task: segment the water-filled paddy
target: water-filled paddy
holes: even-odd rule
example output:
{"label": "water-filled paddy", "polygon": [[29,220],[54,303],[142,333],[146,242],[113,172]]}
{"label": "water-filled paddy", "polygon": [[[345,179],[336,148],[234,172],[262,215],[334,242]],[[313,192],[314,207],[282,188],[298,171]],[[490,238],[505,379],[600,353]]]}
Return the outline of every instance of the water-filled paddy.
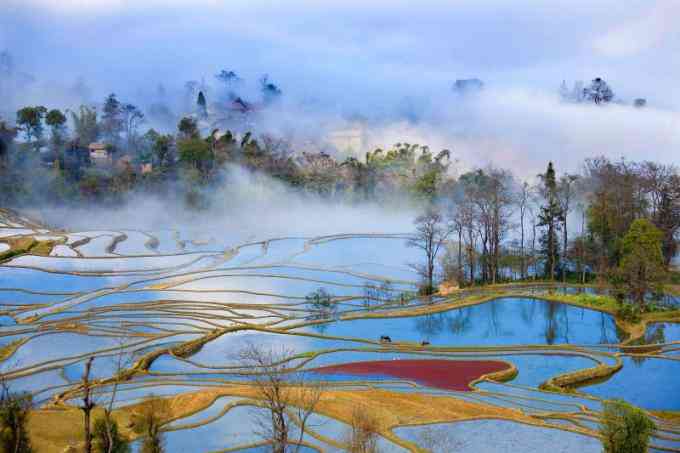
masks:
{"label": "water-filled paddy", "polygon": [[549,451],[557,453],[563,453],[577,451],[583,453],[599,453],[602,447],[599,440],[586,436],[564,431],[533,426],[502,420],[476,420],[445,424],[399,428],[394,430],[395,434],[412,441],[423,444],[434,453],[447,453],[452,451],[473,453],[484,452],[510,453],[520,451]]}
{"label": "water-filled paddy", "polygon": [[[122,356],[128,364],[162,350],[117,390],[116,407],[137,403],[150,394],[168,397],[182,393],[224,388],[228,383],[249,384],[253,379],[240,353],[252,343],[263,349],[282,349],[295,356],[287,365],[304,367],[306,379],[324,381],[328,391],[374,390],[408,398],[424,395],[500,409],[520,409],[524,414],[587,417],[582,426],[596,430],[601,398],[622,396],[648,409],[679,409],[680,403],[674,399],[677,362],[624,357],[624,368],[607,381],[580,389],[594,398],[539,391],[538,386],[559,374],[578,371],[602,363],[613,365],[621,337],[611,315],[593,310],[530,298],[510,297],[429,315],[343,320],[341,316],[374,316],[383,310],[422,309],[427,301],[414,299],[418,277],[408,264],[418,260],[418,250],[406,247],[405,235],[338,235],[321,237],[259,238],[254,242],[242,242],[250,233],[214,234],[167,229],[156,231],[97,231],[54,233],[42,229],[34,234],[65,237],[68,244],[55,247],[51,257],[22,256],[0,266],[0,325],[3,347],[25,341],[0,367],[1,372],[10,373],[12,389],[31,391],[39,405],[78,385],[88,356],[94,355],[92,378],[112,377]],[[565,450],[594,451],[598,441],[580,435],[504,421],[476,421],[434,425],[428,434],[450,439],[459,451],[503,451],[507,444],[528,451],[543,451],[554,437]],[[204,409],[171,423],[173,429],[200,422],[207,424],[168,432],[169,451],[195,451],[195,439],[201,439],[201,452],[248,445],[259,440],[253,428],[253,417],[260,409],[237,405],[218,418],[227,405],[243,400],[239,397],[222,397]],[[407,373],[408,362],[421,364],[434,361],[448,367],[466,362],[513,364],[519,373],[507,383],[477,382],[472,390],[466,385],[476,377],[448,371],[466,388],[446,386],[436,381],[438,371],[419,365]],[[316,412],[314,431],[337,441],[346,436],[347,424]],[[679,324],[650,324],[646,341],[664,343],[680,340]],[[332,296],[332,309],[325,313],[305,297],[321,288]],[[424,428],[395,427],[394,432],[405,439],[423,441]],[[364,373],[361,363],[383,363],[390,368]],[[212,340],[186,351],[181,346],[210,334]],[[336,450],[324,441],[307,437],[311,444],[327,452]],[[381,437],[379,442],[384,451],[405,451]],[[104,399],[112,387],[103,385],[96,393]],[[332,374],[313,372],[321,367],[336,367]],[[557,427],[577,426],[563,420],[552,423]],[[321,325],[303,325],[314,319],[329,320]],[[539,298],[547,289],[539,287],[532,294]],[[446,303],[446,298],[436,298],[433,303]],[[391,341],[379,342],[381,336],[389,336]],[[473,290],[466,294],[482,294],[484,290]],[[565,345],[579,345],[578,351]]]}
{"label": "water-filled paddy", "polygon": [[680,361],[668,359],[629,357],[623,357],[624,365],[622,369],[606,381],[598,384],[586,386],[580,389],[585,393],[607,399],[622,398],[634,404],[649,410],[680,410]]}
{"label": "water-filled paddy", "polygon": [[371,338],[387,335],[394,341],[420,342],[427,341],[436,346],[465,346],[531,344],[614,344],[619,342],[615,322],[611,315],[588,309],[558,303],[532,299],[506,298],[440,313],[411,317],[389,318],[376,318],[334,322],[325,331],[325,335]]}

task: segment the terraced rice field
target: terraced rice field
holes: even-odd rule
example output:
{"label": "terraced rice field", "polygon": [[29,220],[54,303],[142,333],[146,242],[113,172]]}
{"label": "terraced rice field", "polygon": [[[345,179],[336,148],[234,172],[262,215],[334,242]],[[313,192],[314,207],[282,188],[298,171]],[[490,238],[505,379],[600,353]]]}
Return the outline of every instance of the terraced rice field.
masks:
{"label": "terraced rice field", "polygon": [[[78,443],[80,381],[86,361],[94,356],[92,374],[97,381],[97,400],[101,405],[115,394],[114,405],[121,420],[150,393],[172,401],[172,416],[165,425],[168,452],[265,451],[253,421],[263,414],[254,384],[258,369],[244,362],[241,352],[254,345],[261,349],[285,349],[288,367],[323,388],[321,400],[305,429],[303,451],[343,451],[352,412],[359,408],[372,413],[378,421],[381,451],[488,451],[575,451],[599,451],[598,420],[602,400],[621,396],[650,411],[680,411],[680,392],[677,323],[649,324],[647,334],[637,342],[655,344],[653,350],[623,347],[632,340],[607,312],[556,302],[549,295],[580,290],[535,285],[493,291],[474,289],[428,299],[415,297],[417,277],[408,264],[420,259],[415,250],[406,246],[406,233],[331,234],[317,237],[279,237],[247,241],[207,235],[192,237],[185,231],[56,231],[10,212],[0,210],[0,332],[2,347],[0,371],[12,390],[32,393],[37,406],[32,423],[40,451],[62,452],[67,445]],[[658,429],[652,442],[656,451],[680,451],[680,424],[657,418]],[[8,254],[15,240],[28,237],[50,244],[48,253]],[[546,391],[568,388],[567,381],[587,369],[605,373],[606,377],[569,392]],[[330,305],[315,304],[307,296],[323,289],[330,297]],[[59,423],[69,426],[66,433],[53,434]],[[294,427],[290,436],[298,438],[300,427]]]}

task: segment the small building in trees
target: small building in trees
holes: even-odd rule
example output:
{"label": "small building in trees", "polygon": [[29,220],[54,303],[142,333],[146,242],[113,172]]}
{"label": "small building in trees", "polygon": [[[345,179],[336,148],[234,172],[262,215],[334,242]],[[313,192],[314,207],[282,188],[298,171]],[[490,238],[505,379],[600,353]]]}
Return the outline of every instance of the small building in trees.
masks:
{"label": "small building in trees", "polygon": [[142,162],[140,165],[140,173],[143,174],[148,174],[152,172],[153,170],[153,166],[152,162]]}
{"label": "small building in trees", "polygon": [[113,161],[112,156],[112,150],[110,146],[104,143],[91,143],[88,147],[91,162],[95,165],[105,167],[111,166]]}

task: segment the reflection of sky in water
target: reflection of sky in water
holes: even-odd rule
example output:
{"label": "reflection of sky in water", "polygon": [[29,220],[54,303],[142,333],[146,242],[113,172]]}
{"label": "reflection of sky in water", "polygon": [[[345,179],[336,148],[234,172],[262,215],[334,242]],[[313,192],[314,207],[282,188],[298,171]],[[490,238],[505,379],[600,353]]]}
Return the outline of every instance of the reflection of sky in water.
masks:
{"label": "reflection of sky in water", "polygon": [[680,323],[672,323],[652,323],[648,325],[645,335],[645,339],[647,343],[666,343],[680,341]]}
{"label": "reflection of sky in water", "polygon": [[598,384],[584,387],[580,390],[586,393],[607,399],[616,398],[623,398],[633,404],[651,410],[680,410],[680,361],[664,359],[629,357],[622,357],[624,364],[623,368],[606,381]]}
{"label": "reflection of sky in water", "polygon": [[476,420],[453,423],[398,428],[394,430],[395,434],[407,440],[417,442],[429,449],[434,453],[466,452],[473,453],[485,452],[510,453],[521,452],[540,452],[565,453],[577,451],[581,453],[600,453],[602,447],[598,439],[560,430],[537,427],[503,420]]}
{"label": "reflection of sky in water", "polygon": [[619,341],[613,319],[610,315],[591,310],[557,303],[528,299],[507,298],[442,313],[404,318],[382,318],[336,322],[328,326],[324,333],[330,335],[370,338],[377,338],[382,335],[389,335],[393,341],[419,341],[426,340],[437,346],[452,346],[526,344],[558,344],[562,343],[581,344],[615,343]]}
{"label": "reflection of sky in water", "polygon": [[[205,322],[188,319],[194,315],[234,316],[221,308],[191,306],[191,301],[252,304],[282,304],[290,311],[305,301],[296,299],[322,287],[335,296],[365,296],[365,283],[381,284],[369,276],[412,281],[417,278],[407,264],[420,260],[419,251],[407,247],[403,238],[351,237],[308,243],[306,239],[284,239],[242,247],[237,255],[225,262],[221,253],[198,260],[202,255],[154,256],[156,252],[146,247],[149,236],[129,230],[127,240],[117,244],[116,253],[153,256],[98,259],[19,257],[12,264],[35,265],[56,270],[142,270],[138,275],[94,276],[87,277],[0,266],[0,287],[59,292],[92,292],[129,283],[134,290],[111,294],[90,294],[65,312],[44,317],[46,321],[55,321],[88,314],[93,310],[130,304],[130,309],[98,314],[87,321],[91,328],[113,328],[124,319],[170,327],[169,322],[187,323],[181,329],[214,328]],[[307,332],[377,340],[380,335],[389,335],[393,341],[430,341],[433,346],[507,345],[524,344],[586,344],[615,343],[619,341],[612,316],[585,309],[537,300],[505,299],[444,313],[417,317],[358,320],[332,323],[318,328],[304,328]],[[593,450],[589,439],[560,432],[495,421],[440,425],[439,430],[451,435],[457,451],[550,451]],[[582,389],[602,397],[623,397],[648,409],[680,409],[677,390],[678,362],[625,358],[625,368],[605,382]],[[355,342],[249,331],[229,333],[207,344],[188,360],[213,367],[239,364],[238,353],[250,342],[264,348],[285,349],[298,353],[337,348],[378,347]],[[168,452],[195,451],[196,439],[201,439],[201,450],[217,450],[257,440],[253,433],[252,408],[237,408],[216,422],[189,432],[168,434]],[[25,367],[118,345],[115,339],[67,332],[39,336],[26,343],[1,369]],[[503,359],[514,363],[520,371],[511,384],[533,387],[558,374],[595,365],[586,357],[559,355],[458,355],[454,358]],[[520,402],[532,392],[502,384],[482,383],[480,389],[507,393],[512,401],[493,400],[494,395],[466,394],[465,399],[523,408],[530,412],[560,409],[559,402],[583,400],[572,396],[537,394],[549,402]],[[75,359],[64,368],[40,373],[12,382],[12,389],[34,391],[80,379],[84,359]],[[308,364],[309,368],[352,361],[424,358],[420,355],[391,352],[340,351],[321,355]],[[171,373],[202,371],[209,375],[176,377],[172,378],[186,383],[210,377],[230,379],[230,374],[198,367],[165,354],[154,363],[151,371]],[[133,402],[150,393],[168,395],[195,390],[200,387],[155,385],[143,388],[134,387],[153,378],[147,374],[121,386],[120,403]],[[33,295],[16,291],[0,291],[0,306],[23,303],[57,303],[71,296]],[[680,324],[651,324],[647,332],[648,342],[680,341]],[[200,245],[187,242],[185,251],[217,251],[238,245],[233,236],[224,236]],[[104,256],[113,235],[109,234],[78,248],[87,255]],[[159,300],[188,301],[183,307],[174,304],[176,319],[159,310],[171,307],[170,303],[152,309],[136,310],[135,305]],[[116,367],[113,358],[101,357],[94,361],[93,376],[100,377],[111,375]],[[181,251],[170,230],[158,232],[160,253]],[[217,413],[231,398],[222,398],[209,408],[177,423],[199,421]],[[202,276],[212,277],[163,291],[148,289],[149,285]],[[326,420],[319,431],[337,439],[346,427],[342,423]],[[235,309],[244,316],[267,316],[261,320],[250,318],[249,322],[273,321],[273,316],[255,307]],[[4,343],[11,341],[11,319],[3,316]],[[196,336],[187,334],[156,341],[160,343],[192,339]],[[410,284],[393,284],[394,291],[413,290]],[[490,429],[504,444],[497,444],[483,432]],[[131,329],[137,332],[158,332],[152,327],[138,326]],[[188,292],[181,289],[222,290],[214,293]],[[38,394],[38,402],[52,395],[57,389]],[[383,451],[396,451],[396,447],[384,441]],[[183,241],[193,239],[184,232],[179,235]],[[411,427],[398,430],[408,437]],[[588,405],[596,409],[597,403],[586,401]],[[149,271],[160,266],[166,271]],[[215,321],[224,326],[232,321]],[[398,391],[414,391],[405,386]],[[89,232],[94,236],[108,232]],[[435,389],[418,389],[426,393]],[[250,294],[246,291],[272,294]]]}

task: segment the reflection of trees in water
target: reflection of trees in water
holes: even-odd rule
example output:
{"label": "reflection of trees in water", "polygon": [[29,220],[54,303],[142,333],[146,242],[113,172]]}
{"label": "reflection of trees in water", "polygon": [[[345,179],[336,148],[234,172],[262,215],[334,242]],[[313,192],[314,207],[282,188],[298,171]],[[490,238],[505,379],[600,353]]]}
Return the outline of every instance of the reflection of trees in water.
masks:
{"label": "reflection of trees in water", "polygon": [[600,325],[601,331],[600,340],[600,344],[613,344],[621,342],[625,340],[628,334],[617,326],[614,319],[609,315],[605,313],[600,313]]}
{"label": "reflection of trees in water", "polygon": [[547,344],[552,345],[559,339],[563,339],[565,343],[569,343],[569,322],[567,308],[565,305],[557,302],[548,301],[544,303],[545,319],[544,337]]}
{"label": "reflection of trees in water", "polygon": [[666,324],[662,323],[658,323],[656,324],[651,324],[648,328],[645,337],[645,342],[648,344],[655,344],[666,343],[665,332]]}
{"label": "reflection of trees in water", "polygon": [[502,302],[497,301],[494,301],[481,305],[486,308],[488,313],[487,320],[488,318],[488,329],[486,335],[487,337],[492,336],[498,336],[502,333],[501,330],[501,325],[500,316],[502,313]]}
{"label": "reflection of trees in water", "polygon": [[449,320],[449,328],[451,332],[455,335],[459,335],[467,331],[471,328],[472,324],[471,319],[472,310],[469,308],[462,308],[452,313]]}
{"label": "reflection of trees in water", "polygon": [[415,318],[415,330],[428,341],[432,337],[438,336],[443,331],[444,327],[447,322],[449,317],[449,313],[439,313],[435,314],[429,314]]}
{"label": "reflection of trees in water", "polygon": [[520,311],[520,315],[523,321],[528,325],[532,325],[534,320],[537,305],[538,301],[531,299],[525,303],[521,304]]}
{"label": "reflection of trees in water", "polygon": [[329,323],[319,323],[321,324],[316,324],[312,325],[312,328],[320,334],[323,334],[327,330]]}

